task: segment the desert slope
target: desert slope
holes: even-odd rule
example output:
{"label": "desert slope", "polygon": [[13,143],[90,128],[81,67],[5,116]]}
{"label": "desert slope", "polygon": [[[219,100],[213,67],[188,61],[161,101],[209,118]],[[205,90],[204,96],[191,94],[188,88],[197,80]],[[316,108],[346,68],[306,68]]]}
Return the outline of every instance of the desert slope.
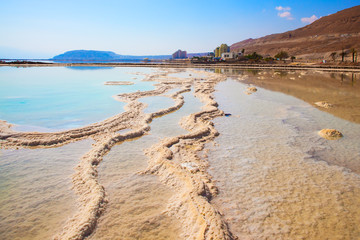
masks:
{"label": "desert slope", "polygon": [[360,48],[360,6],[356,6],[321,18],[311,24],[301,28],[283,33],[269,35],[258,39],[248,39],[231,45],[231,51],[238,51],[244,48],[247,53],[257,52],[263,55],[269,55],[274,56],[280,49],[284,50],[297,57],[316,58],[328,58],[331,52],[341,53],[342,49],[348,50],[352,48],[356,49]]}

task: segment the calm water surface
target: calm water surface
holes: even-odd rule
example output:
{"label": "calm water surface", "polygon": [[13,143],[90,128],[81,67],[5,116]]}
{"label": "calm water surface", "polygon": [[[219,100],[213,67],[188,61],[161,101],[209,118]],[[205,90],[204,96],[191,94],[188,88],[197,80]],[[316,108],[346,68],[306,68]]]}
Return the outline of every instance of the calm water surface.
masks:
{"label": "calm water surface", "polygon": [[[233,233],[243,239],[357,239],[360,235],[358,224],[360,220],[360,162],[359,87],[351,74],[332,74],[319,72],[289,71],[285,72],[269,71],[235,71],[229,69],[224,72],[233,78],[218,84],[215,96],[221,109],[233,116],[214,119],[215,126],[221,135],[215,139],[216,145],[208,144],[209,170],[221,193],[211,201],[221,210]],[[153,82],[141,82],[142,76],[130,74],[136,72],[151,73],[153,68],[21,68],[1,67],[0,72],[0,118],[16,125],[16,129],[27,130],[54,131],[82,126],[99,121],[123,111],[123,103],[115,101],[112,96],[120,93],[154,89]],[[181,228],[178,220],[173,216],[166,215],[166,206],[173,193],[154,176],[136,174],[147,167],[147,158],[142,151],[164,138],[186,133],[177,123],[182,117],[200,111],[202,104],[190,93],[184,93],[185,105],[179,110],[153,120],[149,134],[133,141],[128,141],[114,147],[105,157],[99,168],[99,181],[105,188],[110,202],[91,239],[178,239]],[[75,209],[76,198],[71,189],[71,176],[81,156],[91,149],[92,140],[85,140],[57,148],[43,149],[0,150],[0,235],[2,239],[48,239],[60,231],[63,224]],[[148,105],[145,112],[152,112],[174,105],[174,99],[163,96],[140,99]],[[328,141],[318,136],[317,132],[324,128],[336,128],[345,135],[341,140]],[[328,110],[316,108],[313,102],[326,100],[337,106]],[[105,86],[104,81],[133,81],[135,85],[125,86]],[[171,77],[204,77],[187,71],[175,73]],[[257,85],[258,91],[250,96],[243,93],[251,85]]]}
{"label": "calm water surface", "polygon": [[[179,233],[181,229],[179,221],[174,216],[168,216],[165,212],[169,199],[173,195],[172,190],[160,183],[157,176],[143,175],[136,174],[147,168],[147,158],[144,154],[145,149],[160,141],[161,139],[188,133],[182,128],[178,124],[181,118],[201,110],[202,103],[192,96],[193,92],[183,93],[185,102],[184,106],[179,110],[175,112],[153,120],[150,133],[135,141],[125,142],[114,147],[111,151],[104,159],[99,169],[99,173],[100,181],[107,190],[109,198],[109,205],[101,219],[97,229],[91,239],[179,239]],[[151,109],[157,109],[158,102],[152,106],[151,103],[160,97],[151,97],[147,99]]]}
{"label": "calm water surface", "polygon": [[50,239],[56,234],[61,231],[63,225],[68,218],[76,209],[76,197],[71,189],[72,185],[71,178],[74,172],[74,168],[78,163],[81,156],[91,149],[92,140],[84,140],[79,142],[69,144],[58,148],[40,149],[0,150],[0,233],[1,239]]}
{"label": "calm water surface", "polygon": [[[221,109],[234,115],[230,117],[217,118],[214,122],[220,136],[215,140],[218,145],[214,147],[209,145],[210,172],[219,187],[220,194],[212,201],[224,214],[233,233],[242,239],[357,239],[360,235],[358,226],[360,209],[360,125],[337,117],[315,108],[308,103],[288,95],[258,87],[258,91],[250,95],[245,94],[248,85],[232,79],[219,84],[215,95]],[[335,141],[327,141],[316,133],[323,128],[334,128],[339,130],[345,135],[342,139]]]}
{"label": "calm water surface", "polygon": [[[138,72],[149,73],[154,70],[147,68],[112,68],[90,67],[36,67],[26,68],[0,67],[0,119],[4,120],[17,125],[15,129],[22,131],[54,131],[74,128],[83,126],[103,120],[116,114],[123,112],[124,103],[116,101],[112,96],[122,93],[140,90],[144,91],[154,89],[151,82],[145,82],[141,81],[144,77],[140,75],[134,75],[130,73]],[[107,81],[129,81],[134,82],[134,85],[103,85]]]}

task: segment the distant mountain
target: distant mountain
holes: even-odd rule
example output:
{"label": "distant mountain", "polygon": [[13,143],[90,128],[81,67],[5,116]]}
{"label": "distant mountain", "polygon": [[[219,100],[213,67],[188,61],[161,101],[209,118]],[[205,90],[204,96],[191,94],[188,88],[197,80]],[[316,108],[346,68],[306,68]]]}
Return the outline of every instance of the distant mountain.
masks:
{"label": "distant mountain", "polygon": [[327,57],[333,52],[339,53],[343,49],[347,50],[351,48],[356,48],[359,52],[360,48],[360,6],[355,6],[321,18],[311,24],[301,28],[283,33],[275,34],[270,35],[256,39],[248,39],[231,45],[231,51],[240,51],[245,48],[245,54],[255,52],[265,55],[273,56],[281,50],[285,50],[291,55],[298,57],[311,58],[320,58]]}
{"label": "distant mountain", "polygon": [[62,54],[56,56],[49,60],[60,61],[106,61],[127,60],[142,60],[145,58],[160,60],[163,59],[168,59],[172,57],[169,55],[154,55],[140,56],[124,55],[120,55],[110,51],[106,51],[86,50],[75,50],[71,51],[68,51]]}

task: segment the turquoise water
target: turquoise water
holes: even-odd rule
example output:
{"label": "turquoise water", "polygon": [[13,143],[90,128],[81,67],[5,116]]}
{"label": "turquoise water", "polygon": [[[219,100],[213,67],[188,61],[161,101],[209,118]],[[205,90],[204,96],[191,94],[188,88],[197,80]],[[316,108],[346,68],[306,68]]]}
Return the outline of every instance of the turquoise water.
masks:
{"label": "turquoise water", "polygon": [[[130,74],[136,72],[149,73],[153,70],[149,68],[112,68],[90,67],[36,67],[26,68],[0,67],[0,119],[16,125],[14,129],[25,131],[54,131],[79,127],[100,121],[124,111],[123,109],[124,103],[116,101],[112,96],[122,93],[129,92],[150,90],[154,89],[152,82],[142,82],[143,76]],[[107,81],[129,81],[134,82],[134,85],[103,85]]]}
{"label": "turquoise water", "polygon": [[144,110],[145,113],[151,113],[156,112],[160,110],[168,108],[174,105],[175,103],[173,99],[169,97],[161,96],[153,96],[149,97],[141,98],[139,101],[143,103],[147,104],[147,106]]}

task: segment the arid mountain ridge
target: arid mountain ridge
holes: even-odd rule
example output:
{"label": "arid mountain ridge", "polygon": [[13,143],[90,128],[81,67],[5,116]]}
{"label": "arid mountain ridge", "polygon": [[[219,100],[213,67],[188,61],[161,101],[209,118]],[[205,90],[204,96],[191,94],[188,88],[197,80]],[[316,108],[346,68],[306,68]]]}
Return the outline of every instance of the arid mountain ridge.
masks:
{"label": "arid mountain ridge", "polygon": [[330,15],[323,17],[304,27],[294,30],[282,33],[269,35],[256,39],[248,39],[231,45],[231,51],[240,51],[245,48],[245,54],[256,52],[264,56],[268,55],[273,56],[281,50],[287,51],[292,56],[296,56],[296,58],[313,59],[319,59],[328,58],[332,52],[336,52],[339,54],[342,50],[349,51],[354,47],[360,53],[360,5],[346,9]]}

